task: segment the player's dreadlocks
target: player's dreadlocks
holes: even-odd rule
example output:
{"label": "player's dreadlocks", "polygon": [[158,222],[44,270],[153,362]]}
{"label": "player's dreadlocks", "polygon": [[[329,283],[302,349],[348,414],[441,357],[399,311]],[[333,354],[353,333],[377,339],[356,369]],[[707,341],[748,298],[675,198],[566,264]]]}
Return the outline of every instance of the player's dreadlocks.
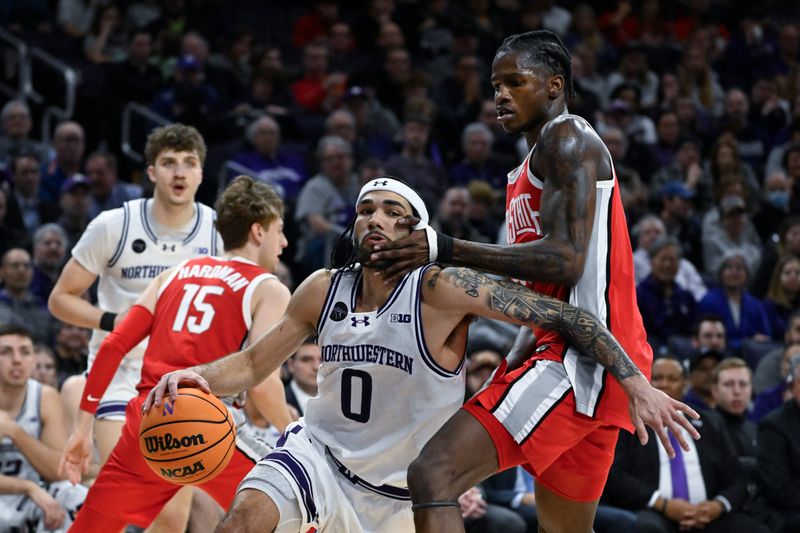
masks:
{"label": "player's dreadlocks", "polygon": [[559,74],[563,76],[565,81],[565,92],[568,97],[575,97],[571,65],[571,55],[557,34],[548,30],[538,30],[510,36],[506,38],[497,50],[496,56],[507,52],[524,53],[527,63],[543,66],[554,74]]}

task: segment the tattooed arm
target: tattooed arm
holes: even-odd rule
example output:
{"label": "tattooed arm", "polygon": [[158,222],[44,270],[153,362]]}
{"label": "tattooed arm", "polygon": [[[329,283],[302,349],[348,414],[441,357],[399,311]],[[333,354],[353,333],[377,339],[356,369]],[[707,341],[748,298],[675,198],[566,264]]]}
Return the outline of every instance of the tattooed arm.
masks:
{"label": "tattooed arm", "polygon": [[476,315],[526,326],[536,325],[541,328],[557,331],[565,336],[578,350],[594,358],[620,382],[641,373],[609,331],[589,312],[556,299],[538,294],[514,282],[494,280],[484,273],[464,268],[451,267],[431,275],[428,285],[436,308],[442,305],[459,313]]}
{"label": "tattooed arm", "polygon": [[[699,435],[683,414],[699,418],[692,409],[652,387],[613,336],[591,313],[558,300],[538,294],[516,283],[494,280],[485,274],[468,269],[454,267],[441,270],[432,267],[426,274],[426,283],[423,290],[423,303],[434,308],[439,323],[459,321],[467,315],[476,315],[527,326],[534,324],[542,328],[559,331],[581,352],[596,359],[617,379],[628,396],[631,417],[642,444],[647,442],[646,426],[652,427],[671,457],[673,453],[665,428],[669,428],[687,451],[688,446],[677,426],[682,426],[696,439]],[[439,331],[440,335],[449,336],[449,331]]]}
{"label": "tattooed arm", "polygon": [[[452,263],[522,280],[534,280],[571,286],[576,284],[583,272],[587,246],[591,236],[594,213],[596,180],[609,178],[611,174],[610,162],[601,140],[584,122],[571,115],[565,115],[553,121],[542,131],[531,163],[534,174],[542,178],[544,183],[540,209],[539,228],[544,237],[534,242],[510,245],[492,245],[454,239]],[[402,240],[376,245],[372,260],[392,259],[384,271],[385,277],[391,277],[404,270],[427,262],[427,244],[423,231],[417,231]]]}

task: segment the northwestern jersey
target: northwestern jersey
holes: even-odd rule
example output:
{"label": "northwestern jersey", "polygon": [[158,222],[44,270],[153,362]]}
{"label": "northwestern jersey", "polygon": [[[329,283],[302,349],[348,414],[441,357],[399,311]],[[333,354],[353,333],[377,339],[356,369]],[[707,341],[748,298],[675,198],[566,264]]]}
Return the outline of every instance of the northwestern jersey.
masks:
{"label": "northwestern jersey", "polygon": [[354,474],[377,486],[386,484],[406,488],[406,470],[428,440],[462,406],[465,388],[463,362],[454,373],[438,366],[425,343],[421,312],[421,281],[427,266],[405,275],[378,311],[355,312],[362,272],[340,271],[333,275],[318,326],[318,343],[321,347],[322,361],[318,374],[318,396],[309,400],[305,414],[306,429],[327,447],[335,458]]}
{"label": "northwestern jersey", "polygon": [[[0,441],[0,474],[21,479],[25,479],[38,483],[42,481],[41,477],[24,455],[14,444],[9,437],[3,437]],[[27,383],[24,402],[15,420],[18,425],[29,435],[35,439],[39,440],[42,428],[40,410],[42,390],[42,384],[30,378]],[[19,494],[20,501],[25,498],[25,494]]]}
{"label": "northwestern jersey", "polygon": [[150,390],[165,373],[210,362],[240,349],[247,337],[252,321],[251,302],[254,291],[264,279],[276,278],[251,261],[237,257],[229,259],[204,257],[185,261],[178,265],[159,290],[149,344],[144,356],[141,378],[137,388],[141,392]]}
{"label": "northwestern jersey", "polygon": [[[631,246],[616,176],[612,166],[612,180],[596,181],[596,199],[591,237],[587,247],[583,274],[574,287],[542,282],[523,282],[525,286],[537,292],[563,300],[593,313],[614,335],[632,360],[648,378],[652,361],[652,351],[646,340],[646,334],[637,304]],[[532,359],[551,357],[545,354],[560,354],[575,394],[578,412],[626,428],[632,428],[628,412],[627,397],[619,384],[595,359],[580,353],[559,333],[534,328],[537,338],[537,346],[551,345],[556,350],[548,350],[542,355],[533,354]],[[530,162],[536,148],[535,145],[521,165],[508,174],[506,206],[507,237],[509,245],[535,241],[543,237],[540,221],[540,210],[543,182],[530,170]]]}
{"label": "northwestern jersey", "polygon": [[[73,257],[86,269],[99,277],[98,286],[98,306],[104,310],[119,314],[132,306],[151,281],[161,273],[186,259],[208,255],[216,255],[221,249],[221,242],[214,225],[215,215],[214,210],[200,203],[195,203],[195,217],[184,227],[176,230],[160,227],[152,218],[152,199],[138,199],[127,202],[120,208],[103,212],[92,221],[72,252]],[[92,333],[90,344],[89,363],[90,367],[107,332],[95,328]],[[141,359],[146,344],[146,340],[130,352],[129,357]]]}

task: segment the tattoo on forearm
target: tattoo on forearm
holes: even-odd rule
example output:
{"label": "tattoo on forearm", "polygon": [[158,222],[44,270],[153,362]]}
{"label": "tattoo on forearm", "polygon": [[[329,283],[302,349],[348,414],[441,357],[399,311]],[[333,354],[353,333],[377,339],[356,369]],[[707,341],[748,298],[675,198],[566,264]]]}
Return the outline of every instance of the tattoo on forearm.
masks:
{"label": "tattoo on forearm", "polygon": [[[494,280],[484,273],[462,268],[448,268],[441,271],[447,281],[464,290],[466,294],[474,298],[480,297],[479,288],[484,287],[488,290],[487,304],[489,308],[517,321],[536,325],[542,328],[556,330],[568,338],[571,343],[583,353],[594,358],[619,380],[639,374],[639,370],[613,336],[591,313],[558,300],[538,294],[514,282]],[[434,277],[429,283],[435,284]]]}

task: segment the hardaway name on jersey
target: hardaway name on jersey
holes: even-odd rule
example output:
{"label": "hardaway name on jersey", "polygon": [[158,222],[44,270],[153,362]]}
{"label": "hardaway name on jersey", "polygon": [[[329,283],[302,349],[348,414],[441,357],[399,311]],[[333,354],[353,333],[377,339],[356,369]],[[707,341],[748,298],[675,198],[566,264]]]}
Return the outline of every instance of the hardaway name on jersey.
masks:
{"label": "hardaway name on jersey", "polygon": [[204,257],[185,261],[178,265],[159,290],[149,345],[144,356],[141,380],[136,388],[140,391],[149,391],[166,372],[210,362],[240,349],[246,339],[252,323],[251,302],[255,290],[264,279],[276,278],[251,261],[236,257],[229,259]]}
{"label": "hardaway name on jersey", "polygon": [[407,467],[429,439],[462,405],[465,387],[463,362],[454,373],[437,365],[425,343],[421,312],[421,282],[426,266],[407,274],[397,285],[385,303],[375,312],[355,312],[357,296],[360,285],[361,271],[334,273],[318,325],[318,340],[323,358],[318,375],[318,396],[309,400],[305,415],[306,429],[327,447],[335,458],[354,474],[377,486],[386,484],[405,488]]}
{"label": "hardaway name on jersey", "polygon": [[[554,297],[592,312],[614,335],[634,362],[645,375],[649,376],[652,359],[652,351],[646,341],[646,335],[637,304],[630,241],[616,177],[612,167],[612,180],[597,180],[594,216],[591,237],[587,247],[583,274],[574,287],[536,281],[523,283],[534,291]],[[627,398],[619,384],[596,360],[577,351],[557,332],[536,329],[537,346],[550,345],[551,349],[536,353],[532,358],[561,358],[574,390],[578,412],[626,428],[632,428],[628,413]],[[535,145],[521,165],[508,174],[506,205],[506,219],[508,243],[513,244],[535,241],[543,237],[539,216],[544,183],[530,170],[530,162],[536,149]]]}
{"label": "hardaway name on jersey", "polygon": [[[154,231],[155,224],[151,214],[153,200],[137,199],[125,203],[122,207],[101,213],[89,225],[81,238],[72,251],[72,256],[86,269],[99,277],[98,286],[98,306],[104,310],[117,313],[127,310],[156,276],[184,260],[200,256],[215,255],[222,251],[222,244],[214,225],[215,213],[211,208],[195,202],[195,216],[185,227],[172,232]],[[95,329],[92,333],[89,356],[90,366],[99,347],[108,332]],[[146,340],[129,353],[129,358],[141,358],[146,344]]]}

